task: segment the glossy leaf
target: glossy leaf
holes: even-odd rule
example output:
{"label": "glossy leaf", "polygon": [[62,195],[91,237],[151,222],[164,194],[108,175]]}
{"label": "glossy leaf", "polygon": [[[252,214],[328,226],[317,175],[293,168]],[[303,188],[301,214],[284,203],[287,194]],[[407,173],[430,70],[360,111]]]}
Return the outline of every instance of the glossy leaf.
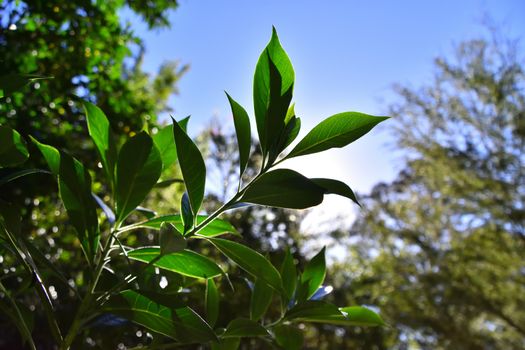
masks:
{"label": "glossy leaf", "polygon": [[172,117],[174,137],[177,148],[177,153],[184,181],[189,198],[193,214],[197,215],[203,200],[205,187],[206,173],[205,163],[199,150],[191,139],[177,122]]}
{"label": "glossy leaf", "polygon": [[286,315],[286,319],[295,321],[296,322],[307,322],[322,323],[346,326],[383,326],[385,323],[380,316],[368,308],[357,306],[338,308],[336,306],[320,301],[309,301],[296,306],[290,310]]}
{"label": "glossy leaf", "polygon": [[[126,227],[126,229],[145,228],[154,229],[159,230],[162,223],[164,222],[168,222],[173,224],[180,233],[184,231],[183,221],[180,215],[165,215],[148,220],[132,225]],[[214,219],[209,224],[198,231],[197,235],[208,237],[214,237],[229,233],[239,235],[236,229],[227,221],[219,219]],[[197,218],[197,224],[199,224],[205,220],[208,217],[200,214]]]}
{"label": "glossy leaf", "polygon": [[230,104],[233,116],[237,139],[239,152],[240,172],[240,177],[244,172],[249,160],[251,145],[251,132],[249,116],[244,108],[234,100],[232,99],[230,95],[226,93],[228,99]]}
{"label": "glossy leaf", "polygon": [[0,178],[0,186],[15,180],[19,178],[34,174],[50,174],[50,172],[45,170],[39,169],[25,169],[21,170],[15,171],[4,176]]}
{"label": "glossy leaf", "polygon": [[292,95],[294,80],[294,73],[292,65],[286,53],[281,45],[275,28],[273,28],[271,40],[261,54],[256,67],[254,79],[254,106],[258,132],[261,146],[264,154],[278,140],[284,129],[286,115]]}
{"label": "glossy leaf", "polygon": [[[165,255],[153,264],[159,268],[174,272],[187,276],[197,278],[210,278],[218,276],[222,274],[222,270],[211,260],[190,250],[185,250]],[[139,248],[128,252],[128,256],[130,259],[148,263],[154,259],[157,258],[160,253],[160,248],[152,247],[147,247],[145,248]]]}
{"label": "glossy leaf", "polygon": [[14,92],[20,90],[25,86],[32,82],[39,80],[49,79],[52,77],[47,77],[38,75],[30,74],[8,74],[0,76],[0,98],[10,96]]}
{"label": "glossy leaf", "polygon": [[[163,170],[167,169],[177,161],[177,153],[173,130],[173,125],[169,124],[160,129],[159,129],[157,133],[152,135],[153,141],[160,153],[163,165]],[[178,122],[184,131],[186,131],[188,120],[189,122],[189,117],[183,119]]]}
{"label": "glossy leaf", "polygon": [[280,293],[282,290],[282,285],[279,273],[275,268],[264,256],[248,247],[232,241],[216,238],[210,238],[209,240],[225,255],[246,271],[255,277],[265,282],[274,289]]}
{"label": "glossy leaf", "polygon": [[273,289],[260,279],[256,279],[252,293],[250,307],[250,320],[258,321],[266,312],[272,300],[273,294]]}
{"label": "glossy leaf", "polygon": [[110,300],[104,307],[105,311],[124,317],[155,332],[162,334],[184,343],[192,343],[213,341],[217,339],[213,331],[205,321],[196,313],[188,307],[184,307],[172,309],[167,307],[152,300],[143,295],[131,290],[126,290]]}
{"label": "glossy leaf", "polygon": [[333,148],[338,148],[343,147],[351,143],[367,133],[375,126],[379,123],[389,118],[387,117],[376,117],[357,112],[347,112],[334,115],[326,119],[312,129],[296,146],[285,158],[290,158],[308,154],[321,152]]}
{"label": "glossy leaf", "polygon": [[298,294],[298,299],[301,300],[309,299],[319,288],[323,282],[326,274],[325,247],[323,247],[321,251],[312,258],[306,265],[304,271],[301,276],[300,280],[300,284]]}
{"label": "glossy leaf", "polygon": [[168,254],[178,252],[183,250],[186,248],[187,244],[185,239],[179,231],[174,228],[172,224],[168,223],[163,223],[160,230],[159,235],[160,250],[161,254]]}
{"label": "glossy leaf", "polygon": [[59,190],[61,198],[71,223],[75,228],[83,248],[89,260],[93,261],[97,250],[100,236],[98,222],[98,216],[96,210],[97,205],[91,191],[91,178],[89,173],[80,162],[64,152],[60,152],[59,182]]}
{"label": "glossy leaf", "polygon": [[310,297],[310,300],[320,300],[331,293],[333,291],[333,287],[329,285],[327,286],[320,286],[316,292]]}
{"label": "glossy leaf", "polygon": [[304,339],[303,332],[297,328],[291,325],[281,324],[274,328],[274,332],[277,344],[286,350],[299,350],[303,349]]}
{"label": "glossy leaf", "polygon": [[30,136],[32,141],[37,147],[42,154],[47,163],[49,168],[54,175],[58,175],[60,166],[60,152],[55,148],[49,145],[44,144],[37,141],[37,140]]}
{"label": "glossy leaf", "polygon": [[92,193],[92,195],[98,205],[102,210],[106,216],[107,219],[111,226],[115,223],[116,218],[114,213],[110,207],[98,196],[96,194]]}
{"label": "glossy leaf", "polygon": [[256,337],[269,335],[268,331],[264,327],[258,323],[252,320],[243,318],[238,318],[231,321],[225,331],[221,338],[233,338],[252,337]]}
{"label": "glossy leaf", "polygon": [[314,183],[302,175],[292,170],[286,169],[277,169],[264,174],[250,185],[242,196],[241,201],[270,206],[297,209],[303,209],[317,205],[322,202],[325,190]]}
{"label": "glossy leaf", "polygon": [[346,184],[340,181],[332,179],[320,178],[312,178],[310,180],[319,186],[325,189],[325,194],[335,194],[346,197],[352,200],[358,205],[360,205],[354,193],[350,187]]}
{"label": "glossy leaf", "polygon": [[297,281],[297,270],[294,263],[292,254],[288,248],[287,250],[280,271],[284,290],[287,301],[292,300],[296,289]]}
{"label": "glossy leaf", "polygon": [[83,101],[84,108],[88,127],[88,131],[100,155],[102,164],[110,183],[114,183],[115,164],[117,160],[117,151],[113,135],[109,121],[103,111],[95,105],[87,101]]}
{"label": "glossy leaf", "polygon": [[145,198],[157,181],[160,176],[162,168],[162,163],[159,152],[155,146],[150,136],[146,132],[141,132],[127,141],[123,146],[119,154],[116,169],[116,188],[115,195],[117,223],[121,223]]}
{"label": "glossy leaf", "polygon": [[194,217],[191,208],[191,206],[187,192],[184,192],[181,198],[181,203],[180,207],[181,211],[181,216],[183,224],[183,231],[182,231],[184,235],[193,227],[194,223]]}
{"label": "glossy leaf", "polygon": [[26,161],[29,157],[29,153],[25,145],[25,142],[17,131],[3,125],[0,125],[0,168],[5,167],[12,167],[20,164]]}
{"label": "glossy leaf", "polygon": [[217,321],[219,313],[219,302],[220,298],[218,290],[216,285],[213,279],[207,279],[206,282],[205,302],[206,310],[206,319],[212,328],[214,327]]}

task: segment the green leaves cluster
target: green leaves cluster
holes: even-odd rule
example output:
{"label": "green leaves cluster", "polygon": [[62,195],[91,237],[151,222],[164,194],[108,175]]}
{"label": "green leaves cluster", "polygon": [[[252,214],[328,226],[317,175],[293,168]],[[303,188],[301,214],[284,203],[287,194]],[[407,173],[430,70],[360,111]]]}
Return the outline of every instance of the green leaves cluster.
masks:
{"label": "green leaves cluster", "polygon": [[[332,287],[322,285],[326,275],[325,248],[312,258],[302,271],[298,271],[289,251],[278,269],[270,260],[232,237],[239,234],[231,224],[218,218],[223,212],[246,203],[296,209],[303,209],[322,203],[325,194],[337,194],[358,202],[350,186],[333,179],[310,179],[291,169],[271,169],[284,160],[347,145],[365,134],[385,118],[350,112],[337,114],[325,120],[313,129],[287,154],[282,154],[298,135],[301,124],[291,103],[293,95],[294,71],[274,29],[271,40],[259,58],[255,72],[254,91],[255,118],[264,160],[259,174],[244,184],[241,179],[250,158],[251,132],[249,117],[245,109],[228,95],[236,130],[240,156],[239,185],[237,193],[213,213],[201,214],[206,184],[206,166],[201,152],[186,131],[187,119],[175,121],[152,135],[145,129],[129,139],[118,148],[109,121],[100,108],[88,102],[84,102],[88,132],[98,152],[105,177],[111,195],[103,200],[92,192],[92,175],[79,160],[67,153],[33,139],[33,143],[46,161],[51,173],[57,179],[60,196],[91,270],[88,293],[80,297],[82,301],[64,337],[58,329],[57,341],[62,349],[70,348],[86,322],[102,312],[123,317],[177,343],[209,343],[214,349],[235,349],[244,337],[262,337],[288,349],[300,349],[302,342],[301,332],[293,325],[299,322],[320,322],[344,326],[361,325],[383,325],[381,318],[370,310],[359,307],[338,307],[320,300]],[[240,315],[224,324],[219,324],[221,287],[230,279],[223,266],[192,247],[200,245],[215,249],[247,273],[252,292],[249,313]],[[129,222],[130,214],[136,211],[157,184],[163,172],[177,163],[180,167],[185,190],[180,206],[180,213],[158,216],[154,215],[142,222]],[[7,140],[0,149],[0,163],[2,167],[19,165],[27,159],[29,153],[20,135],[8,127],[0,126],[1,138]],[[151,268],[179,276],[180,285],[171,290],[174,295],[160,293],[162,288],[146,288],[142,283],[134,284]],[[122,279],[113,274],[117,281],[106,290],[99,285],[104,270],[110,271],[111,262],[124,258],[132,265],[142,264],[140,269],[131,269],[131,274]],[[125,247],[119,239],[131,230],[158,230],[158,246]],[[205,284],[204,317],[199,316],[196,308],[182,299],[181,294],[184,287]],[[277,301],[281,312],[279,316],[267,314],[269,307]],[[22,319],[16,318],[21,332],[30,341]],[[6,182],[37,171],[27,171],[0,181]],[[32,256],[30,251],[19,256],[24,262]],[[99,216],[98,207],[105,213],[107,223]],[[11,217],[9,213],[1,212],[5,222]]]}

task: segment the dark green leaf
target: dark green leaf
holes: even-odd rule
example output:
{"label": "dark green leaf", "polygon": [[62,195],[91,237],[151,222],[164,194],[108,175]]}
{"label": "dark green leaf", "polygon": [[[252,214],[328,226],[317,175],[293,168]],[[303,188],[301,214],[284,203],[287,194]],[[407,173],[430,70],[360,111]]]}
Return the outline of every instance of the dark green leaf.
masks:
{"label": "dark green leaf", "polygon": [[0,178],[0,186],[1,186],[7,183],[28,175],[40,173],[43,174],[50,174],[50,172],[45,170],[39,169],[22,169],[24,170],[15,171]]}
{"label": "dark green leaf", "polygon": [[233,338],[252,337],[256,337],[269,335],[268,331],[264,327],[258,323],[252,320],[243,318],[238,318],[233,320],[229,323],[227,328],[225,332],[220,338]]}
{"label": "dark green leaf", "polygon": [[[173,130],[173,125],[169,124],[159,130],[156,134],[152,135],[153,140],[160,153],[163,165],[163,170],[167,169],[177,161],[177,153]],[[190,118],[188,117],[178,122],[185,131]],[[159,184],[155,185],[158,186]]]}
{"label": "dark green leaf", "polygon": [[161,254],[166,254],[178,252],[183,250],[186,248],[187,244],[185,239],[179,231],[174,228],[172,224],[168,223],[163,223],[161,227],[159,235],[160,247]]}
{"label": "dark green leaf", "polygon": [[12,93],[21,89],[28,84],[35,81],[40,80],[49,79],[53,77],[48,77],[31,74],[8,74],[0,76],[0,98],[6,97],[11,95]]}
{"label": "dark green leaf", "polygon": [[303,349],[304,337],[302,331],[292,325],[288,325],[280,324],[274,328],[274,332],[277,344],[281,346],[284,350],[298,350]]}
{"label": "dark green leaf", "polygon": [[70,220],[77,232],[80,241],[89,261],[93,262],[98,246],[100,232],[99,234],[98,218],[96,210],[96,202],[92,196],[91,187],[91,178],[88,172],[80,162],[69,155],[61,151],[60,156],[59,179],[59,188],[60,196],[63,202]]}
{"label": "dark green leaf", "polygon": [[29,156],[29,154],[24,141],[18,132],[4,125],[0,125],[0,167],[10,167],[15,166],[22,163],[26,161]]}
{"label": "dark green leaf", "polygon": [[206,313],[206,319],[211,327],[215,326],[219,313],[219,302],[220,296],[216,285],[213,279],[206,279],[206,293],[205,297]]}
{"label": "dark green leaf", "polygon": [[338,148],[343,147],[358,139],[367,133],[375,126],[379,123],[389,118],[387,117],[376,117],[357,112],[347,112],[334,115],[326,119],[312,129],[285,158],[290,158],[324,151],[333,148]]}
{"label": "dark green leaf", "polygon": [[258,132],[261,145],[264,154],[266,154],[268,149],[278,140],[284,129],[285,123],[285,118],[292,95],[294,80],[294,73],[292,65],[286,53],[280,43],[275,28],[273,28],[272,36],[270,42],[260,56],[256,68],[254,79],[254,106]]}
{"label": "dark green leaf", "polygon": [[293,257],[289,249],[287,249],[285,257],[280,270],[283,286],[285,294],[287,301],[291,301],[294,295],[297,283],[297,270],[294,264]]}
{"label": "dark green leaf", "polygon": [[150,136],[146,132],[141,132],[126,142],[119,153],[116,171],[116,188],[115,195],[116,205],[117,223],[121,223],[145,198],[157,181],[160,176],[162,168],[162,163],[159,152],[153,143]]}
{"label": "dark green leaf", "polygon": [[228,338],[224,339],[221,339],[220,342],[215,342],[211,344],[211,346],[212,350],[237,350],[239,347],[241,338]]}
{"label": "dark green leaf", "polygon": [[266,312],[272,300],[273,294],[273,289],[260,279],[256,279],[252,293],[250,307],[250,318],[254,321],[258,321]]}
{"label": "dark green leaf", "polygon": [[240,171],[240,175],[241,177],[246,168],[250,154],[251,142],[251,131],[249,117],[245,109],[234,100],[226,92],[232,111],[238,144],[239,151]]}
{"label": "dark green leaf", "polygon": [[281,149],[285,149],[287,147],[295,140],[299,133],[301,126],[301,119],[297,117],[293,117],[287,125],[286,127],[286,131],[285,133],[286,137],[283,148]]}
{"label": "dark green leaf", "polygon": [[321,178],[312,178],[310,180],[319,186],[325,188],[325,193],[330,194],[335,194],[349,198],[357,204],[360,205],[354,193],[350,187],[344,183],[340,181],[331,179]]}
{"label": "dark green leaf", "polygon": [[10,318],[19,331],[24,343],[28,343],[27,344],[31,350],[36,350],[36,347],[33,341],[32,336],[32,326],[30,320],[28,320],[27,313],[23,311],[23,306],[16,303],[15,299],[12,298],[9,292],[0,282],[0,292],[4,295],[0,300],[0,310],[2,314]]}
{"label": "dark green leaf", "polygon": [[322,202],[325,190],[314,183],[302,175],[292,170],[286,169],[277,169],[264,174],[250,185],[242,196],[241,201],[277,207],[297,209],[302,209],[314,206]]}
{"label": "dark green leaf", "polygon": [[[218,276],[224,272],[211,260],[190,250],[184,250],[178,252],[169,254],[162,256],[159,260],[154,263],[156,267],[181,274],[187,276],[197,278],[210,278]],[[152,247],[148,247],[144,248],[139,248],[128,252],[128,257],[131,259],[147,263],[158,257],[160,253],[160,248]]]}
{"label": "dark green leaf", "polygon": [[257,278],[265,282],[274,289],[280,293],[282,290],[282,285],[279,273],[271,263],[263,256],[259,253],[241,244],[228,240],[216,238],[210,238],[209,240],[225,255],[232,260],[243,269]]}
{"label": "dark green leaf", "polygon": [[205,321],[196,313],[188,307],[184,307],[172,309],[157,303],[143,295],[131,290],[126,290],[110,300],[104,307],[105,311],[124,317],[153,331],[167,336],[184,343],[198,343],[212,341],[217,339],[213,331]]}
{"label": "dark green leaf", "polygon": [[193,227],[194,223],[194,217],[191,208],[189,197],[187,192],[184,192],[181,198],[181,203],[180,207],[181,211],[181,216],[183,224],[183,233],[184,235]]}
{"label": "dark green leaf", "polygon": [[117,160],[117,151],[114,139],[108,119],[102,110],[95,105],[87,101],[83,101],[83,104],[86,116],[89,134],[91,137],[100,155],[102,164],[110,183],[114,183],[115,164]]}
{"label": "dark green leaf", "polygon": [[181,179],[170,179],[168,180],[160,181],[156,183],[154,187],[157,188],[166,188],[172,185],[172,184],[179,183],[183,184],[185,182]]}
{"label": "dark green leaf", "polygon": [[298,300],[301,301],[310,298],[316,292],[323,282],[325,277],[326,272],[325,253],[325,247],[323,247],[322,250],[307,263],[303,272],[300,279],[300,284],[298,292]]}
{"label": "dark green leaf", "polygon": [[186,189],[188,193],[191,206],[194,217],[198,214],[204,195],[206,175],[206,167],[200,151],[191,139],[176,121],[172,117],[173,123],[173,129],[175,142],[177,146],[177,153]]}
{"label": "dark green leaf", "polygon": [[[182,219],[180,215],[165,215],[132,225],[126,226],[123,230],[142,228],[146,228],[159,230],[162,223],[164,222],[168,222],[173,224],[179,232],[183,232],[184,228]],[[208,237],[213,237],[229,233],[239,235],[235,228],[227,221],[219,219],[215,219],[209,223],[209,224],[198,231],[197,235]],[[197,218],[197,224],[202,223],[208,216],[200,215]]]}
{"label": "dark green leaf", "polygon": [[44,157],[51,171],[54,175],[58,175],[60,167],[60,152],[55,148],[51,146],[38,142],[37,140],[30,136],[32,141],[37,147],[40,151]]}

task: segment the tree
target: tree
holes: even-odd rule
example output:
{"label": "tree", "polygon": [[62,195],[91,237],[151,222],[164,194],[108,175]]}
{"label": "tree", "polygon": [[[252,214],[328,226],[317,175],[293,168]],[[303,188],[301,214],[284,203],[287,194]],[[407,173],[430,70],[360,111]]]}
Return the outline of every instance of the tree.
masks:
{"label": "tree", "polygon": [[[0,178],[0,187],[28,176],[48,176],[57,181],[59,196],[67,214],[69,229],[73,234],[75,244],[66,245],[68,254],[75,253],[75,269],[61,269],[34,245],[38,239],[22,229],[20,210],[13,199],[3,192],[0,201],[0,247],[3,259],[12,266],[0,279],[0,309],[9,334],[17,330],[27,348],[36,350],[37,346],[61,349],[99,347],[143,346],[145,340],[151,348],[189,347],[193,344],[207,345],[213,349],[236,349],[257,342],[288,349],[301,349],[302,333],[297,323],[324,323],[345,326],[383,326],[383,320],[370,309],[359,306],[339,307],[321,300],[325,293],[322,285],[326,272],[324,247],[299,271],[289,251],[278,264],[244,244],[233,226],[218,217],[225,212],[253,205],[298,209],[309,208],[322,202],[325,194],[336,194],[358,202],[350,186],[337,180],[324,178],[308,178],[292,170],[273,167],[290,158],[346,146],[364,135],[387,117],[376,117],[356,112],[339,113],[324,120],[315,127],[287,154],[282,154],[298,135],[300,122],[291,103],[295,78],[292,65],[274,30],[269,43],[260,56],[255,72],[254,85],[255,116],[260,142],[260,169],[248,181],[241,179],[251,159],[251,128],[248,113],[227,94],[232,110],[239,152],[239,176],[237,190],[214,211],[202,212],[206,183],[206,166],[201,152],[185,130],[189,117],[166,126],[154,134],[145,129],[119,144],[113,134],[109,120],[100,108],[88,101],[83,101],[88,133],[97,151],[102,170],[99,181],[104,183],[108,194],[101,199],[92,181],[93,173],[80,161],[69,153],[31,137],[31,142],[42,157],[49,170],[26,168],[18,171],[12,169],[24,163],[31,154],[19,132],[0,124],[0,133],[5,141],[0,148],[0,167],[11,170]],[[181,199],[179,212],[160,216],[139,207],[159,183],[161,175],[178,162],[185,191]],[[8,98],[14,89],[43,78],[32,75],[15,75],[0,78],[0,98]],[[223,297],[230,299],[240,281],[250,297],[238,301],[246,307],[219,313]],[[144,245],[135,238],[142,232],[155,239],[156,246]],[[60,303],[54,303],[59,294],[55,286],[60,284],[67,293]],[[225,258],[221,267],[208,251],[215,251]],[[146,219],[136,222],[136,212],[146,212]],[[40,317],[36,340],[34,333],[35,315]],[[278,305],[278,312],[267,309],[272,302]],[[229,275],[238,270],[244,271],[235,279]],[[3,342],[14,342],[16,338],[10,337]]]}
{"label": "tree", "polygon": [[30,86],[31,93],[17,93],[4,101],[0,108],[0,123],[11,125],[24,135],[32,134],[45,141],[67,149],[76,149],[80,142],[88,155],[92,149],[84,133],[82,108],[73,99],[72,94],[98,104],[107,114],[113,130],[119,135],[139,132],[145,122],[154,122],[158,113],[168,110],[167,99],[175,90],[177,81],[188,68],[174,61],[165,63],[153,77],[143,71],[141,66],[144,49],[142,40],[134,34],[130,25],[121,23],[120,11],[126,7],[144,19],[151,29],[168,26],[167,14],[178,6],[176,0],[134,1],[83,1],[3,0],[0,5],[0,76],[10,74],[35,74],[54,77],[49,80],[35,82]]}
{"label": "tree", "polygon": [[495,34],[491,40],[471,40],[458,45],[454,59],[439,58],[435,62],[436,73],[433,80],[419,89],[398,86],[400,102],[391,108],[394,124],[396,144],[405,154],[405,165],[395,181],[376,185],[367,198],[363,199],[364,211],[350,231],[358,244],[351,244],[351,271],[339,272],[347,277],[342,287],[351,291],[351,301],[377,305],[393,327],[390,332],[381,331],[394,349],[522,349],[525,343],[525,212],[525,62],[515,42],[500,38]]}

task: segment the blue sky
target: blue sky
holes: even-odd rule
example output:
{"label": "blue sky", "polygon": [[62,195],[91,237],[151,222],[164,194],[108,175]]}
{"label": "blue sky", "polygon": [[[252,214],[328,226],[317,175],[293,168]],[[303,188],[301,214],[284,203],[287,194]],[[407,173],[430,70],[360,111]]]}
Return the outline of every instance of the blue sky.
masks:
{"label": "blue sky", "polygon": [[[525,1],[442,0],[438,1],[351,1],[267,0],[263,1],[239,0],[181,0],[179,9],[170,15],[172,26],[169,30],[146,31],[144,25],[133,20],[133,26],[146,43],[145,69],[153,72],[164,60],[177,59],[192,66],[179,85],[180,93],[170,101],[177,117],[192,115],[189,130],[195,136],[213,116],[224,124],[231,125],[231,113],[223,91],[225,90],[253,115],[253,106],[251,101],[253,72],[259,55],[270,38],[272,24],[276,27],[281,41],[295,68],[296,78],[294,93],[297,115],[303,119],[303,127],[299,138],[321,120],[333,114],[344,111],[357,111],[378,115],[385,114],[388,103],[395,100],[391,87],[396,82],[418,87],[432,76],[432,59],[440,55],[449,55],[454,43],[488,33],[481,24],[487,14],[497,23],[501,24],[503,32],[518,37],[525,33]],[[310,176],[334,177],[347,182],[359,192],[368,191],[376,182],[392,179],[401,166],[395,155],[385,144],[388,140],[388,121],[380,128],[343,150],[333,150],[321,155],[307,156],[288,165]],[[323,207],[328,210],[337,206],[344,211],[353,207],[348,201],[331,200]]]}

